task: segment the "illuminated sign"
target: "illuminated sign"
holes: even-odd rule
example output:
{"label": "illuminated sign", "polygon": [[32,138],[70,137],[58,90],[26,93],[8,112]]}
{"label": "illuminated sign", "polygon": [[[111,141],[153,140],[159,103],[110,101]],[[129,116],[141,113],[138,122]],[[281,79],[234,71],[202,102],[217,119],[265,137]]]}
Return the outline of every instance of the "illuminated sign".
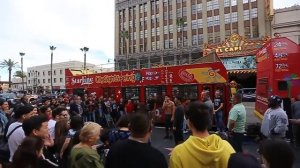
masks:
{"label": "illuminated sign", "polygon": [[230,37],[220,44],[204,44],[204,50],[203,55],[206,56],[211,53],[214,52],[220,57],[235,57],[240,56],[255,55],[258,49],[260,49],[266,42],[270,40],[270,38],[266,37],[262,39],[256,40],[252,40],[246,39],[238,34],[233,33]]}

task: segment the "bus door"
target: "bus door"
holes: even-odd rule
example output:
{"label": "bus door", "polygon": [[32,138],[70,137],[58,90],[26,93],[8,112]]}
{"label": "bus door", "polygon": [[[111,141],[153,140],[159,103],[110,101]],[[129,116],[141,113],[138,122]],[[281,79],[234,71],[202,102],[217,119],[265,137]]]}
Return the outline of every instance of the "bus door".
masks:
{"label": "bus door", "polygon": [[183,98],[187,100],[192,100],[190,101],[198,100],[198,99],[200,95],[198,95],[198,89],[197,85],[175,85],[174,87],[173,85],[172,92],[172,96],[174,97],[178,97]]}
{"label": "bus door", "polygon": [[224,108],[223,106],[224,112],[224,119],[225,123],[227,122],[228,114],[230,110],[231,106],[231,97],[230,86],[227,84],[215,84],[214,86],[213,84],[214,90],[214,97],[213,95],[212,100],[213,102],[215,97],[215,93],[218,89],[220,91],[223,102]]}
{"label": "bus door", "polygon": [[125,87],[127,88],[122,88],[122,93],[123,97],[125,100],[129,100],[130,99],[134,101],[132,102],[139,102],[140,100],[140,88],[138,87]]}

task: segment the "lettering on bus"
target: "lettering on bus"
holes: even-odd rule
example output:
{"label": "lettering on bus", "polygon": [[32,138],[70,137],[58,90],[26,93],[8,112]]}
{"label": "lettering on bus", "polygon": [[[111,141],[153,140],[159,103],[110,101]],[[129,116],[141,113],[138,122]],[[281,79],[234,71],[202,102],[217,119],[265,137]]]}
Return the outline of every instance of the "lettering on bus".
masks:
{"label": "lettering on bus", "polygon": [[275,65],[275,71],[277,72],[288,71],[288,64],[286,63],[278,63],[276,64]]}
{"label": "lettering on bus", "polygon": [[78,84],[85,85],[89,84],[93,84],[93,78],[89,78],[85,76],[84,76],[80,79],[72,78],[71,83],[73,85]]}
{"label": "lettering on bus", "polygon": [[280,61],[289,59],[288,58],[288,53],[286,52],[278,52],[280,53],[275,53],[274,55],[275,61]]}
{"label": "lettering on bus", "polygon": [[126,74],[121,76],[119,75],[112,75],[96,76],[95,78],[95,82],[101,84],[108,84],[120,82],[129,82],[134,83],[136,82],[135,77],[136,76],[132,73],[130,74]]}

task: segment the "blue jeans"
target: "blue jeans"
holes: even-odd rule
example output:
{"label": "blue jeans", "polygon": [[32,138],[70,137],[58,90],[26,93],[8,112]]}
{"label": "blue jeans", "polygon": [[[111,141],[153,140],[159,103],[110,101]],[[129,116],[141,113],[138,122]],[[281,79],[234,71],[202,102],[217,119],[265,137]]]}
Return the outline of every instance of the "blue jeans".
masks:
{"label": "blue jeans", "polygon": [[223,131],[225,131],[224,120],[223,114],[224,115],[222,110],[219,111],[218,110],[215,114],[215,122],[218,130],[222,132]]}

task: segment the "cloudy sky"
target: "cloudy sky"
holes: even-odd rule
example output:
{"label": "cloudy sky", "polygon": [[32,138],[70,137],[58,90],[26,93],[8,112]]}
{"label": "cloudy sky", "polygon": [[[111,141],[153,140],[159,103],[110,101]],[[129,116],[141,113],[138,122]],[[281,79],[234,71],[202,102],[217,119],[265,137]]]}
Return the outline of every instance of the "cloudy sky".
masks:
{"label": "cloudy sky", "polygon": [[[114,55],[114,0],[0,0],[0,61],[10,58],[20,63],[19,52],[25,52],[24,63],[24,71],[28,67],[50,63],[50,54],[49,45],[53,45],[57,47],[54,53],[54,63],[58,62],[74,60],[83,61],[83,54],[80,50],[81,47],[88,46],[90,50],[87,55],[87,62],[95,64],[106,64],[108,59],[113,59]],[[274,8],[280,8],[293,5],[300,0],[274,0]],[[6,69],[0,69],[0,80],[8,80],[8,74]]]}

